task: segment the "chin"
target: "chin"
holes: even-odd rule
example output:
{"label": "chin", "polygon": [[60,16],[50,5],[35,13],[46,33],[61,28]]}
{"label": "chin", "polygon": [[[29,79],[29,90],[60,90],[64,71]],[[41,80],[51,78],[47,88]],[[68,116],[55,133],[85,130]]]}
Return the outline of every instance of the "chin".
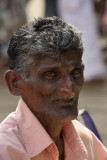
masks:
{"label": "chin", "polygon": [[63,108],[61,111],[61,112],[58,113],[57,111],[57,115],[55,119],[57,119],[57,120],[65,122],[66,121],[70,121],[76,119],[78,116],[78,107],[72,108],[74,107],[68,106],[64,107]]}
{"label": "chin", "polygon": [[78,113],[76,114],[74,114],[68,115],[64,117],[62,117],[62,120],[65,121],[70,121],[76,119],[78,117]]}
{"label": "chin", "polygon": [[60,122],[65,122],[74,120],[79,116],[77,115],[69,115],[71,116],[61,117],[57,117],[56,120]]}
{"label": "chin", "polygon": [[63,122],[68,121],[70,121],[76,119],[78,116],[78,103],[77,99],[74,103],[70,103],[66,104],[67,103],[62,103],[52,104],[50,108],[50,110],[48,110],[48,116],[57,121]]}

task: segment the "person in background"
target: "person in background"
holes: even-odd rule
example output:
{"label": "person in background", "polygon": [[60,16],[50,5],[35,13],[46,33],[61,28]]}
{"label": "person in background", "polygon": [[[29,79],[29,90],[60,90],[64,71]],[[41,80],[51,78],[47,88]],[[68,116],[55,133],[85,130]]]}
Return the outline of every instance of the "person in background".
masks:
{"label": "person in background", "polygon": [[45,16],[47,17],[56,16],[60,16],[58,15],[57,6],[57,0],[50,0],[52,1],[48,0],[45,0]]}
{"label": "person in background", "polygon": [[94,3],[94,7],[95,13],[97,17],[98,29],[100,35],[103,36],[103,31],[104,33],[103,28],[103,17],[105,10],[106,4],[106,0],[95,0],[93,1]]}
{"label": "person in background", "polygon": [[98,17],[98,23],[99,31],[101,39],[101,45],[102,43],[101,47],[103,48],[101,48],[103,53],[105,56],[105,61],[107,64],[107,57],[106,59],[107,55],[107,0],[99,0],[101,1],[95,0],[95,10]]}
{"label": "person in background", "polygon": [[12,94],[16,96],[22,96],[18,104],[16,111],[10,114],[0,125],[0,160],[70,160],[107,160],[107,150],[105,147],[90,130],[81,124],[76,119],[78,115],[78,101],[79,95],[84,83],[84,79],[83,75],[84,67],[82,60],[83,51],[84,49],[81,34],[73,25],[68,24],[59,18],[55,17],[51,17],[47,18],[37,18],[32,22],[19,28],[14,34],[10,41],[8,49],[9,63],[9,69],[6,73],[5,77],[9,89]]}
{"label": "person in background", "polygon": [[[7,67],[8,62],[7,53],[8,43],[10,39],[16,28],[25,23],[26,23],[26,18],[25,5],[28,0],[0,0],[0,72],[2,72],[2,71],[5,66]],[[0,79],[1,77],[3,75],[0,75]]]}
{"label": "person in background", "polygon": [[[86,65],[84,73],[85,80],[85,84],[103,84],[105,81],[105,67],[103,58],[101,54],[101,49],[98,43],[99,38],[99,34],[98,27],[96,19],[95,10],[96,8],[96,12],[100,12],[101,16],[103,13],[103,9],[105,2],[105,0],[99,2],[90,0],[71,0],[73,1],[65,0],[58,0],[55,2],[53,2],[55,7],[55,3],[56,5],[56,12],[53,12],[52,7],[53,9],[53,5],[48,6],[50,5],[49,4],[48,0],[46,2],[46,13],[49,9],[51,14],[51,15],[55,15],[60,17],[66,21],[67,22],[72,24],[79,29],[83,33],[83,37],[85,48],[83,58],[84,64]],[[46,16],[48,16],[47,13]]]}
{"label": "person in background", "polygon": [[105,31],[107,34],[107,0],[106,2],[105,11],[104,12],[103,19],[105,26]]}

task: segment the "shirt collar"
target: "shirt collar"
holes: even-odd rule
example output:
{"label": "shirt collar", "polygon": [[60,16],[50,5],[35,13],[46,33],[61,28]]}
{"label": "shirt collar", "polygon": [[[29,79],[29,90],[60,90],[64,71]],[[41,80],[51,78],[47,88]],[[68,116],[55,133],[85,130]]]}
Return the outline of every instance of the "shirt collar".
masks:
{"label": "shirt collar", "polygon": [[24,143],[26,149],[28,154],[30,157],[31,158],[35,156],[41,152],[51,144],[54,142],[52,140],[46,131],[35,116],[33,114],[21,98],[20,100],[17,107],[16,112],[16,119],[22,134],[23,139]]}
{"label": "shirt collar", "polygon": [[[23,139],[26,150],[30,158],[31,158],[37,155],[53,143],[54,145],[54,143],[51,138],[38,120],[33,114],[22,99],[20,99],[16,111],[16,119],[22,134]],[[87,159],[87,151],[85,146],[81,139],[79,134],[78,134],[76,129],[75,126],[76,125],[79,123],[75,121],[72,122],[70,120],[69,122],[65,122],[63,126],[63,134],[65,149],[65,156],[67,160],[67,157],[74,157],[74,159],[78,159],[80,160]]]}

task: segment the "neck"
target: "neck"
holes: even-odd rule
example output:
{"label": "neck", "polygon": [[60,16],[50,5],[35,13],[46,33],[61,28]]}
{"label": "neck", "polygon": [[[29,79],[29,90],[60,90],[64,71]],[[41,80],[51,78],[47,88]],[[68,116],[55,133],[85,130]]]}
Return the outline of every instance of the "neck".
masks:
{"label": "neck", "polygon": [[42,116],[36,115],[36,116],[43,126],[54,142],[56,143],[57,141],[60,137],[61,136],[62,136],[61,132],[62,130],[63,122],[61,122],[57,120],[47,117],[49,118],[46,117],[48,116]]}
{"label": "neck", "polygon": [[52,120],[47,130],[48,133],[56,144],[58,140],[59,142],[60,137],[62,137],[62,126],[63,124],[56,121],[53,121],[52,123]]}
{"label": "neck", "polygon": [[42,116],[36,115],[36,116],[43,126],[50,136],[56,145],[58,149],[59,153],[59,160],[63,160],[64,156],[64,144],[63,140],[62,131],[63,122],[61,121],[56,120],[48,117],[47,119],[47,116],[43,116],[42,114]]}

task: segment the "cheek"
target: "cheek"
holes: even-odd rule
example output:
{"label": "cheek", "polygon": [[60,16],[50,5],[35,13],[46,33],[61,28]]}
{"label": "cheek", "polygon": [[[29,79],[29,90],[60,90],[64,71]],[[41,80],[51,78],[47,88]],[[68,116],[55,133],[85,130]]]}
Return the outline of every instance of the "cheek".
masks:
{"label": "cheek", "polygon": [[83,87],[84,83],[84,76],[82,76],[80,81],[81,85],[80,83],[81,89]]}
{"label": "cheek", "polygon": [[80,92],[84,85],[84,78],[82,76],[81,78],[76,80],[76,85],[79,87],[77,87],[79,92]]}
{"label": "cheek", "polygon": [[41,85],[41,83],[37,85],[37,89],[39,93],[45,96],[49,96],[50,95],[56,90],[57,86],[57,84],[49,83],[44,83],[44,81]]}

